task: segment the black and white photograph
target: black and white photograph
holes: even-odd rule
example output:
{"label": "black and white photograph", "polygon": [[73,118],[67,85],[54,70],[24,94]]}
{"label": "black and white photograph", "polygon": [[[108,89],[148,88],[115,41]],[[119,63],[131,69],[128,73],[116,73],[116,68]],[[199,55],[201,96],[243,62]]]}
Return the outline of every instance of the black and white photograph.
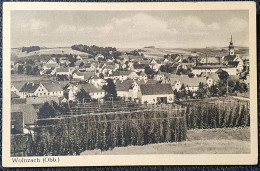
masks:
{"label": "black and white photograph", "polygon": [[[196,8],[188,8],[184,6],[179,8],[170,6],[166,9],[161,6],[149,9],[151,4],[134,3],[130,5],[121,2],[122,10],[118,4],[101,3],[101,10],[96,3],[92,9],[90,3],[82,3],[83,7],[79,10],[64,4],[64,9],[49,3],[50,7],[38,4],[36,9],[31,6],[20,9],[18,3],[9,3],[15,7],[8,12],[9,21],[7,38],[9,45],[6,49],[8,56],[4,56],[4,60],[8,60],[6,68],[9,79],[4,93],[8,94],[9,113],[4,113],[7,126],[3,126],[5,130],[9,129],[8,139],[9,163],[15,165],[38,164],[61,165],[63,157],[67,157],[66,162],[79,157],[86,157],[86,163],[90,161],[87,157],[95,157],[104,160],[111,157],[134,156],[140,160],[145,156],[171,155],[184,160],[186,155],[198,157],[205,154],[209,158],[224,155],[232,155],[224,162],[242,160],[241,155],[247,155],[254,159],[246,162],[257,163],[257,129],[256,68],[255,15],[254,3],[232,3],[227,7],[223,1],[223,9],[216,2],[216,9],[209,9],[210,3],[198,4]],[[119,163],[114,165],[132,165],[128,163]],[[73,162],[64,165],[73,166]],[[166,157],[169,165],[171,159]],[[215,164],[213,160],[207,164]],[[178,163],[189,164],[188,161]],[[221,163],[220,158],[216,163]],[[116,9],[111,10],[110,6]],[[135,4],[138,8],[134,9]]]}

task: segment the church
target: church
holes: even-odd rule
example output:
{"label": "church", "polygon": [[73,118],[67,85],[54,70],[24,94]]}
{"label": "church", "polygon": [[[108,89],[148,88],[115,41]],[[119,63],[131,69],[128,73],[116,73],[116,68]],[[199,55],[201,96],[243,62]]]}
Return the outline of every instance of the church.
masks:
{"label": "church", "polygon": [[243,60],[238,56],[240,55],[235,54],[234,44],[233,43],[232,36],[231,34],[231,39],[230,43],[228,47],[228,55],[222,57],[222,60],[223,64],[228,65],[236,65],[233,67],[236,67],[239,72],[240,70],[240,73],[243,69],[243,65],[244,67]]}

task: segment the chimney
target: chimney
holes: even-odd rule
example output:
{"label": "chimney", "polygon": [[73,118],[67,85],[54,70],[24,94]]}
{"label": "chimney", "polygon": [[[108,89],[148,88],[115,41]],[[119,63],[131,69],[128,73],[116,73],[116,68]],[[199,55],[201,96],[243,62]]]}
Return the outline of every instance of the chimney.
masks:
{"label": "chimney", "polygon": [[221,61],[220,57],[218,57],[219,61],[219,65],[221,65]]}

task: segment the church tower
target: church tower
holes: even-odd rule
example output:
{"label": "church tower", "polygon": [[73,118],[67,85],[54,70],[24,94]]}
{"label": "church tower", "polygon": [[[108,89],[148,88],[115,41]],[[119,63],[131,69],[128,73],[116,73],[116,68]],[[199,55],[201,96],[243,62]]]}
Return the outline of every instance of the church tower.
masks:
{"label": "church tower", "polygon": [[229,48],[228,53],[230,55],[234,55],[234,46],[232,40],[232,36],[231,34],[231,39],[230,44],[228,48]]}

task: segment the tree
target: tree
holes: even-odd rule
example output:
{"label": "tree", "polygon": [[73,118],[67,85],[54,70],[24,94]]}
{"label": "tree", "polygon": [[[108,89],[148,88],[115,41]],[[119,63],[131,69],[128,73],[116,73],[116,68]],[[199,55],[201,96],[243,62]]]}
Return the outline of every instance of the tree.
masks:
{"label": "tree", "polygon": [[51,118],[53,118],[58,115],[58,111],[50,104],[47,102],[45,102],[41,108],[39,110],[38,115],[38,119]]}
{"label": "tree", "polygon": [[204,87],[204,85],[201,81],[199,84],[199,89],[196,93],[198,98],[202,98],[201,99],[205,96],[206,90]]}
{"label": "tree", "polygon": [[190,78],[193,78],[195,76],[192,72],[188,74],[189,79]]}
{"label": "tree", "polygon": [[107,85],[104,85],[103,88],[106,92],[106,97],[105,98],[117,97],[117,94],[116,87],[112,79],[107,79]]}
{"label": "tree", "polygon": [[84,66],[84,63],[82,61],[79,66],[80,67]]}
{"label": "tree", "polygon": [[151,75],[155,73],[154,72],[151,68],[147,66],[146,68],[145,66],[145,72],[147,75]]}
{"label": "tree", "polygon": [[229,75],[226,71],[222,70],[222,71],[218,73],[219,78],[224,81],[228,81],[227,80],[229,77]]}
{"label": "tree", "polygon": [[83,102],[89,102],[91,99],[91,95],[90,97],[89,93],[87,93],[84,89],[80,89],[80,90],[76,95],[76,99],[78,99],[78,101]]}
{"label": "tree", "polygon": [[209,94],[211,96],[216,96],[218,92],[217,87],[214,85],[212,85],[212,86],[208,88]]}
{"label": "tree", "polygon": [[27,65],[25,68],[25,73],[28,75],[30,75],[32,70],[32,66],[31,65]]}
{"label": "tree", "polygon": [[17,70],[19,74],[23,74],[24,70],[24,69],[23,65],[19,65]]}
{"label": "tree", "polygon": [[99,76],[101,79],[104,79],[104,77],[103,73],[100,73]]}

